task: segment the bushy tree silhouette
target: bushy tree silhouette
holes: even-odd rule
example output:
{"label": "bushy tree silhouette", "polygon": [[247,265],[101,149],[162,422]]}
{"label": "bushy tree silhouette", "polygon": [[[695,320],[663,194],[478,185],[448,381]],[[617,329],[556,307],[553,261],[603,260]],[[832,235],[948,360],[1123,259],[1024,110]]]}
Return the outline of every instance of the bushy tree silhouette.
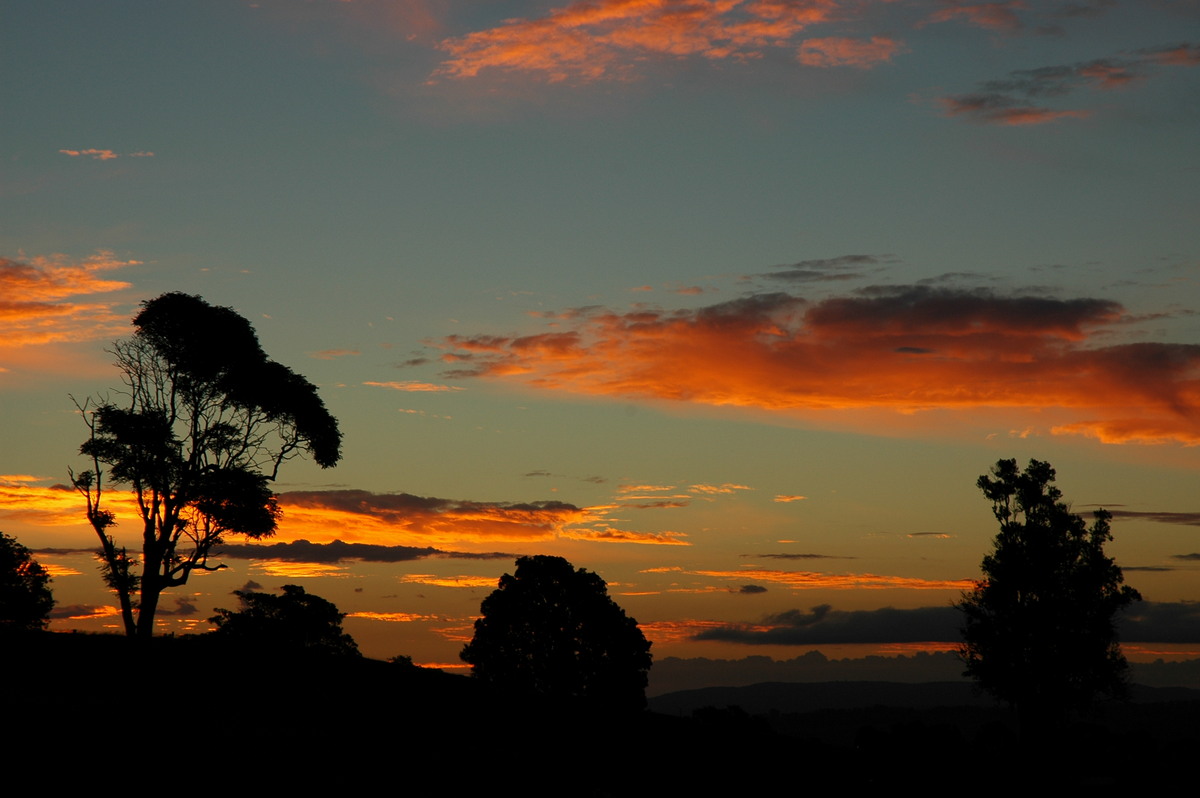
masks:
{"label": "bushy tree silhouette", "polygon": [[216,638],[238,642],[278,652],[301,652],[345,656],[359,656],[357,644],[349,634],[343,632],[341,623],[345,616],[334,604],[323,598],[306,592],[302,586],[284,585],[281,595],[251,591],[234,591],[241,604],[241,610],[234,611],[218,608],[216,615],[208,620],[217,627],[210,633]]}
{"label": "bushy tree silhouette", "polygon": [[498,588],[481,603],[482,617],[476,621],[474,639],[461,651],[461,658],[472,666],[474,676],[519,694],[536,695],[563,702],[575,702],[623,710],[644,708],[647,675],[652,663],[649,644],[636,623],[608,596],[606,583],[597,574],[574,567],[564,558],[540,555],[518,558],[514,574],[501,576]]}
{"label": "bushy tree silhouette", "polygon": [[[135,335],[114,344],[113,350],[124,381],[121,405],[107,400],[77,403],[91,434],[80,451],[92,461],[92,467],[70,478],[86,501],[86,516],[100,540],[105,582],[117,593],[127,635],[152,636],[159,597],[167,589],[185,584],[195,569],[214,570],[208,563],[209,552],[227,532],[259,537],[273,534],[280,512],[270,485],[284,462],[306,452],[322,467],[332,467],[340,458],[340,430],[310,382],[265,355],[249,322],[231,309],[210,305],[199,297],[172,292],[146,302],[134,320]],[[130,486],[136,498],[141,530],[141,555],[131,554],[108,533],[117,520],[104,503],[107,482]]]}
{"label": "bushy tree silhouette", "polygon": [[0,631],[32,631],[45,629],[54,603],[53,595],[49,586],[50,578],[45,569],[34,560],[29,549],[17,542],[16,538],[0,532]]}
{"label": "bushy tree silhouette", "polygon": [[1018,709],[1026,735],[1061,720],[1066,712],[1087,706],[1097,695],[1124,696],[1128,665],[1119,648],[1114,619],[1120,609],[1142,597],[1124,583],[1121,569],[1103,548],[1110,539],[1109,512],[1098,510],[1091,528],[1062,501],[1051,464],[1032,460],[1022,473],[1014,460],[1002,460],[976,483],[991,503],[1000,527],[992,552],[982,560],[983,579],[957,605],[965,617],[960,655],[969,674],[981,688]]}

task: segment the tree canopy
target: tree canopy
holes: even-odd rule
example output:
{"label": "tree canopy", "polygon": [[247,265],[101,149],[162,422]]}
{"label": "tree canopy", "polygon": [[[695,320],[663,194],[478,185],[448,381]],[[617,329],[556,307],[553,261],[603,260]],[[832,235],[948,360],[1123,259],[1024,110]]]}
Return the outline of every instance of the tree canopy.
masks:
{"label": "tree canopy", "polygon": [[345,616],[334,604],[323,598],[306,592],[302,586],[284,585],[280,595],[253,591],[234,591],[241,604],[241,610],[216,609],[218,614],[208,620],[217,627],[210,633],[216,638],[242,642],[276,651],[302,652],[342,656],[360,656],[357,644],[349,634],[343,632],[341,624]]}
{"label": "tree canopy", "polygon": [[15,538],[0,532],[0,631],[39,631],[46,628],[54,600],[49,584],[51,580],[45,569],[34,560],[29,549],[19,543]]}
{"label": "tree canopy", "polygon": [[647,676],[652,663],[650,645],[634,620],[608,596],[606,583],[597,574],[574,567],[564,558],[540,555],[518,558],[515,573],[502,575],[498,588],[483,601],[472,641],[462,649],[461,658],[472,666],[474,676],[516,693],[537,695],[561,701],[589,703],[615,709],[643,709]]}
{"label": "tree canopy", "polygon": [[968,674],[986,691],[1015,706],[1028,719],[1050,719],[1072,709],[1083,708],[1098,695],[1120,697],[1125,693],[1127,665],[1118,643],[1114,618],[1122,608],[1142,597],[1124,582],[1121,568],[1105,554],[1104,545],[1111,540],[1110,513],[1097,509],[1091,527],[1062,500],[1051,464],[1032,460],[1022,473],[1014,460],[1001,460],[976,483],[992,504],[993,514],[1001,525],[992,552],[982,560],[982,578],[957,606],[964,614],[960,652]]}
{"label": "tree canopy", "polygon": [[[172,292],[145,302],[133,320],[134,336],[112,345],[124,384],[120,403],[106,399],[77,402],[91,435],[80,448],[93,467],[71,477],[76,490],[85,498],[87,518],[100,539],[103,577],[117,594],[128,635],[151,636],[161,592],[185,584],[195,569],[214,570],[207,561],[211,550],[229,532],[257,538],[273,534],[281,512],[270,486],[285,461],[307,453],[321,467],[332,467],[340,458],[341,432],[311,382],[266,357],[249,322],[230,308],[210,305],[198,296]],[[136,498],[141,530],[141,555],[131,554],[108,533],[117,520],[103,502],[108,483],[129,486]]]}

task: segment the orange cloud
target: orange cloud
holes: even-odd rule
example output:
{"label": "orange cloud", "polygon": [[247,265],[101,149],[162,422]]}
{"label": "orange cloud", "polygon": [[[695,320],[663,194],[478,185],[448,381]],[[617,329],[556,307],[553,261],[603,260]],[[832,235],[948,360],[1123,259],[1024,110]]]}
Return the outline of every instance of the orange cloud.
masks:
{"label": "orange cloud", "polygon": [[0,361],[28,360],[30,356],[18,354],[19,349],[30,346],[84,341],[116,337],[128,332],[128,318],[113,312],[113,301],[82,302],[77,298],[98,294],[105,294],[129,288],[129,283],[105,278],[105,273],[140,263],[118,260],[111,253],[101,252],[79,262],[71,262],[63,256],[36,257],[21,261],[0,257]]}
{"label": "orange cloud", "polygon": [[512,19],[497,27],[442,41],[439,47],[450,55],[434,74],[457,79],[476,77],[483,70],[534,73],[551,82],[569,80],[627,79],[633,76],[633,63],[650,57],[757,58],[767,49],[789,46],[793,38],[807,27],[836,19],[840,13],[836,0],[579,0],[537,19]]}
{"label": "orange cloud", "polygon": [[733,571],[693,571],[689,573],[730,580],[743,580],[751,579],[782,584],[794,590],[807,589],[869,589],[964,590],[972,588],[975,583],[971,580],[929,580],[911,577],[870,574],[830,574],[817,572],[783,571],[764,569],[746,569]]}
{"label": "orange cloud", "polygon": [[699,484],[690,486],[689,492],[705,495],[722,494],[731,494],[737,491],[754,490],[749,486],[731,483],[724,483],[720,485]]}
{"label": "orange cloud", "polygon": [[788,503],[805,500],[808,498],[802,495],[785,495],[781,494],[774,497],[773,501],[781,503]]}
{"label": "orange cloud", "polygon": [[[874,288],[813,303],[785,293],[756,295],[695,310],[636,310],[625,314],[595,308],[547,333],[512,338],[452,336],[443,340],[454,378],[479,377],[518,382],[539,390],[708,405],[754,408],[799,418],[875,424],[867,410],[904,420],[903,428],[920,427],[922,411],[971,411],[974,420],[982,408],[1028,416],[1032,425],[1062,433],[1093,434],[1111,441],[1166,440],[1200,445],[1200,344],[1111,343],[1127,320],[1123,307],[1108,300],[997,295],[992,292],[896,286]],[[543,336],[559,342],[550,348],[539,343]]]}
{"label": "orange cloud", "polygon": [[115,159],[119,157],[114,151],[106,149],[92,149],[81,150],[61,149],[58,151],[71,157],[89,156],[94,159],[101,160],[108,160]]}
{"label": "orange cloud", "polygon": [[903,44],[887,37],[876,36],[868,40],[862,40],[839,37],[822,38],[806,40],[800,47],[797,58],[805,66],[822,67],[848,66],[862,69],[868,69],[880,63],[890,61],[893,56],[905,51]]}

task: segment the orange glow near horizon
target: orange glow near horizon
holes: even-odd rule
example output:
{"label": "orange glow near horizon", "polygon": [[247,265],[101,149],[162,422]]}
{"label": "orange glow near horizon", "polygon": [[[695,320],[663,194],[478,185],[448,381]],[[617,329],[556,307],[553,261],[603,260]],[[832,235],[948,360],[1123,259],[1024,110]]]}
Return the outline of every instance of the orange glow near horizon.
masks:
{"label": "orange glow near horizon", "polygon": [[931,580],[909,577],[869,574],[831,574],[816,572],[775,570],[747,568],[735,571],[714,571],[698,570],[688,572],[698,575],[731,580],[753,579],[787,585],[792,590],[813,589],[870,589],[951,590],[959,591],[973,588],[974,580]]}
{"label": "orange glow near horizon", "polygon": [[[607,514],[621,505],[575,506],[561,502],[497,503],[462,501],[351,490],[294,492],[279,495],[283,516],[276,534],[259,542],[264,546],[263,557],[254,559],[256,567],[274,576],[307,576],[334,575],[342,571],[341,566],[319,563],[278,562],[270,557],[269,544],[302,541],[325,545],[337,541],[388,546],[487,548],[499,543],[561,540],[651,545],[690,546],[681,532],[642,532],[615,528],[604,520]],[[0,476],[0,519],[9,518],[42,528],[70,527],[77,531],[80,542],[95,538],[83,515],[80,494],[64,485],[40,486],[33,484],[38,478],[25,475]],[[117,515],[117,540],[138,518],[134,494],[124,490],[105,490],[102,505]]]}

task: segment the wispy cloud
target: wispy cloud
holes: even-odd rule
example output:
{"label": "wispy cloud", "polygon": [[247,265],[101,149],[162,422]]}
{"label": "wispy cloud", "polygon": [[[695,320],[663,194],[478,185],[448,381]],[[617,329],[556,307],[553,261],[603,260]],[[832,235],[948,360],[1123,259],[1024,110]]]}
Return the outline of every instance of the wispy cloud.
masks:
{"label": "wispy cloud", "polygon": [[813,420],[839,413],[851,423],[872,424],[866,410],[903,414],[909,427],[918,426],[923,411],[977,411],[988,408],[1025,414],[1043,433],[1088,435],[1110,443],[1175,441],[1200,445],[1200,344],[1112,343],[1131,321],[1123,306],[1109,300],[1082,297],[1069,299],[928,286],[872,287],[813,303],[786,293],[759,294],[698,309],[666,310],[639,308],[626,313],[593,308],[572,317],[555,319],[551,330],[520,336],[449,336],[442,343],[453,378],[479,377],[520,382],[540,390],[696,404],[755,408]]}
{"label": "wispy cloud", "polygon": [[1147,79],[1163,66],[1195,66],[1200,63],[1200,45],[1185,44],[1143,49],[1111,57],[1064,65],[1057,65],[1010,72],[1006,79],[983,82],[975,92],[938,98],[947,116],[958,116],[986,123],[1015,126],[1041,124],[1067,118],[1085,119],[1093,112],[1085,109],[1057,109],[1045,106],[1044,101],[1061,98],[1084,91],[1107,91],[1128,87]]}
{"label": "wispy cloud", "polygon": [[369,381],[362,383],[368,386],[381,387],[404,392],[453,392],[462,390],[464,388],[416,381],[401,381],[381,382]]}
{"label": "wispy cloud", "polygon": [[[59,152],[70,157],[87,157],[92,159],[104,161],[117,159],[123,156],[110,149],[106,149],[88,148],[89,149],[60,149]],[[151,151],[137,151],[125,154],[125,157],[133,157],[137,158],[154,157],[155,153]]]}
{"label": "wispy cloud", "polygon": [[[485,70],[530,74],[551,82],[635,78],[637,65],[648,58],[754,59],[773,49],[796,47],[799,34],[811,26],[846,17],[847,11],[835,0],[578,0],[535,19],[511,19],[498,26],[441,41],[440,48],[449,55],[434,75],[458,79],[475,77]],[[858,55],[850,55],[848,46],[825,48],[835,53],[817,67],[849,63],[862,67],[891,57],[881,55],[888,45],[885,40],[860,46]]]}

